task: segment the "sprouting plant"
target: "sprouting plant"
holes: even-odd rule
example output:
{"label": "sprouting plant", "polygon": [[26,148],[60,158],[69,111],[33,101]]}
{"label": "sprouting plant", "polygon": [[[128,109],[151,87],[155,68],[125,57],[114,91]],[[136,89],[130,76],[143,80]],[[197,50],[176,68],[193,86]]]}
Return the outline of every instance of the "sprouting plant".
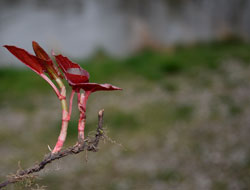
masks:
{"label": "sprouting plant", "polygon": [[[68,123],[71,116],[74,94],[77,93],[78,97],[78,108],[80,112],[80,116],[78,126],[78,143],[81,144],[84,140],[84,132],[86,120],[86,105],[88,98],[90,94],[96,91],[103,91],[120,90],[122,89],[117,87],[109,84],[105,84],[89,83],[89,73],[85,70],[81,68],[78,64],[71,62],[68,58],[61,55],[55,55],[52,50],[53,57],[55,56],[58,66],[54,64],[52,60],[44,50],[40,47],[38,43],[33,41],[32,43],[34,51],[36,56],[29,53],[23,49],[13,46],[5,45],[4,47],[8,49],[11,53],[35,72],[48,82],[55,92],[58,98],[61,102],[62,108],[62,124],[60,133],[56,144],[52,152],[53,154],[57,153],[61,150],[66,139],[67,133]],[[71,96],[70,97],[69,107],[68,109],[66,98],[66,89],[64,84],[62,80],[65,77],[67,81],[72,88]],[[64,75],[64,77],[59,70],[59,67]],[[53,80],[55,81],[57,85],[53,84]],[[59,91],[58,86],[60,89]],[[83,92],[80,91],[83,90]]]}

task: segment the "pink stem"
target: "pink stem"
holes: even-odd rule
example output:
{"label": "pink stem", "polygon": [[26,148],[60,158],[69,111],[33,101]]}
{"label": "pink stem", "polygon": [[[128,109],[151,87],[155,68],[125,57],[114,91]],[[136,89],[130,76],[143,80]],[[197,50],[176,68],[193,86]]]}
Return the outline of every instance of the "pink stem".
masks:
{"label": "pink stem", "polygon": [[84,106],[84,102],[83,100],[85,96],[83,95],[85,94],[81,94],[79,95],[78,93],[78,106],[80,113],[80,115],[78,125],[78,142],[83,142],[84,138],[84,132],[86,120],[86,118]]}
{"label": "pink stem", "polygon": [[60,98],[61,96],[61,94],[58,89],[54,84],[46,75],[42,73],[43,74],[40,74],[41,77],[48,82],[55,92],[58,97]]}
{"label": "pink stem", "polygon": [[78,106],[80,102],[80,99],[81,95],[79,91],[77,94],[78,100]]}
{"label": "pink stem", "polygon": [[84,140],[84,134],[86,119],[86,105],[88,97],[90,93],[84,93],[86,94],[81,93],[83,94],[78,93],[78,107],[80,112],[80,116],[78,126],[78,141],[81,142]]}
{"label": "pink stem", "polygon": [[47,81],[54,90],[55,92],[62,104],[62,124],[60,134],[58,138],[58,140],[52,152],[52,153],[56,153],[60,151],[66,139],[67,134],[68,122],[69,122],[72,110],[73,96],[74,98],[75,91],[72,91],[70,99],[70,109],[68,113],[67,109],[66,94],[66,89],[61,80],[55,79],[61,89],[61,91],[60,93],[58,89],[54,84],[46,75],[42,73],[40,76]]}
{"label": "pink stem", "polygon": [[56,153],[60,151],[63,146],[64,143],[66,139],[67,133],[68,124],[69,118],[69,113],[67,111],[63,110],[62,113],[62,124],[60,134],[58,138],[58,140],[52,152],[52,153]]}
{"label": "pink stem", "polygon": [[62,125],[60,134],[58,138],[58,140],[54,149],[52,153],[55,153],[60,151],[65,141],[67,133],[68,123],[68,122],[70,119],[72,111],[73,100],[75,92],[76,91],[72,90],[70,98],[69,112],[68,112],[64,110],[63,109],[62,116]]}
{"label": "pink stem", "polygon": [[[58,138],[58,140],[52,152],[53,154],[59,152],[63,146],[64,143],[66,139],[67,133],[68,123],[70,119],[70,115],[67,108],[66,95],[66,89],[62,82],[57,80],[57,82],[61,89],[60,97],[59,98],[61,102],[62,106],[62,124],[60,134]],[[73,101],[73,95],[71,98],[71,101]]]}

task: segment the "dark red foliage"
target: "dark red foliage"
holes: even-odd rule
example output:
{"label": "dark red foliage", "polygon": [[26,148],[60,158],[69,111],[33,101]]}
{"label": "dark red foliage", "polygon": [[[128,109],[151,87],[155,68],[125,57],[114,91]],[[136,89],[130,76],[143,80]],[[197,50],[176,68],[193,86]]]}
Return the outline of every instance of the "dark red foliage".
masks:
{"label": "dark red foliage", "polygon": [[[42,66],[45,68],[45,72],[49,74],[52,79],[56,78],[52,75],[56,75],[56,77],[58,77],[63,78],[62,74],[61,74],[56,65],[55,66],[53,62],[48,55],[40,46],[37,42],[33,41],[32,43],[33,49],[37,57],[45,61],[46,64]],[[43,64],[42,62],[41,64]]]}
{"label": "dark red foliage", "polygon": [[64,74],[66,79],[75,91],[79,91],[81,89],[85,90],[88,94],[97,91],[107,91],[116,90],[120,90],[122,89],[117,87],[109,84],[105,84],[89,83],[89,73],[85,70],[81,68],[78,64],[71,62],[68,58],[61,55],[55,55],[56,60],[59,66],[62,70]]}
{"label": "dark red foliage", "polygon": [[[89,73],[85,70],[81,68],[78,64],[71,62],[68,58],[61,55],[55,55],[56,61],[59,66],[63,72],[67,81],[72,87],[75,91],[79,91],[81,89],[85,90],[89,94],[96,91],[104,91],[117,90],[121,90],[121,88],[107,84],[89,83]],[[8,49],[12,54],[38,74],[40,75],[44,73],[44,72],[48,73],[51,78],[54,79],[57,77],[63,78],[57,66],[53,64],[52,60],[50,58],[46,52],[41,48],[37,42],[33,41],[32,43],[34,51],[36,56],[32,55],[23,49],[13,46],[5,45],[4,47]]]}
{"label": "dark red foliage", "polygon": [[40,75],[41,74],[44,72],[45,68],[44,69],[44,64],[41,64],[44,60],[41,59],[33,55],[32,55],[23,49],[13,46],[5,45],[4,47],[6,48],[16,57],[22,62],[32,69],[35,72]]}
{"label": "dark red foliage", "polygon": [[118,90],[122,90],[121,88],[114,86],[110,84],[106,84],[90,83],[81,83],[77,85],[77,89],[78,88],[82,89],[87,92],[104,91]]}
{"label": "dark red foliage", "polygon": [[51,60],[47,53],[43,50],[37,42],[33,41],[32,42],[32,46],[34,51],[36,55],[36,56],[44,60]]}
{"label": "dark red foliage", "polygon": [[56,77],[61,77],[62,79],[62,75],[59,71],[58,68],[54,65],[52,61],[46,52],[40,47],[38,43],[33,41],[33,43],[32,41],[34,51],[36,55],[36,56],[33,55],[29,53],[25,50],[14,46],[5,45],[4,47],[8,49],[12,54],[38,74],[40,75],[45,72],[49,74],[52,79],[53,79]]}
{"label": "dark red foliage", "polygon": [[68,58],[61,55],[55,55],[56,61],[63,72],[65,76],[65,77],[71,86],[75,86],[80,83],[84,83],[89,81],[89,73],[85,70],[81,68],[78,64],[71,62]]}

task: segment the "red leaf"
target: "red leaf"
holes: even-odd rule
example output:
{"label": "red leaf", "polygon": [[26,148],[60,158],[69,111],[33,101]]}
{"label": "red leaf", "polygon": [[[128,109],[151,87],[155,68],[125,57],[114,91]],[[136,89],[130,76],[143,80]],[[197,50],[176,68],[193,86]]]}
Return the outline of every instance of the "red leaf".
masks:
{"label": "red leaf", "polygon": [[48,55],[43,49],[37,42],[33,41],[32,43],[33,49],[37,57],[43,60],[45,60],[40,64],[43,64],[43,67],[46,68],[46,72],[49,74],[50,78],[54,79],[55,77],[54,78],[53,74],[62,78],[63,78],[63,77],[59,70],[57,66],[55,65],[54,64]]}
{"label": "red leaf", "polygon": [[37,42],[33,41],[32,42],[33,49],[37,57],[44,60],[50,60],[50,58],[47,53],[42,49],[44,48],[41,48],[39,44]]}
{"label": "red leaf", "polygon": [[90,93],[97,91],[107,91],[118,90],[122,90],[121,88],[114,86],[110,84],[106,84],[90,83],[80,83],[72,87],[75,87],[77,89],[82,89],[87,92],[92,92]]}
{"label": "red leaf", "polygon": [[63,72],[70,85],[76,85],[80,83],[84,83],[89,81],[89,73],[85,70],[81,68],[78,64],[71,62],[68,58],[61,55],[55,55],[56,61]]}
{"label": "red leaf", "polygon": [[78,64],[71,62],[68,58],[61,55],[55,55],[56,60],[59,66],[62,70],[68,82],[72,87],[75,91],[80,91],[78,90],[82,89],[89,94],[96,91],[105,91],[118,90],[122,90],[121,88],[107,84],[101,84],[93,83],[89,83],[89,73],[85,70],[81,68]]}
{"label": "red leaf", "polygon": [[32,55],[23,49],[13,46],[5,45],[4,47],[6,48],[16,57],[22,62],[32,69],[35,72],[40,75],[41,74],[42,74],[45,69],[43,65],[41,63],[44,61],[40,59],[33,55]]}

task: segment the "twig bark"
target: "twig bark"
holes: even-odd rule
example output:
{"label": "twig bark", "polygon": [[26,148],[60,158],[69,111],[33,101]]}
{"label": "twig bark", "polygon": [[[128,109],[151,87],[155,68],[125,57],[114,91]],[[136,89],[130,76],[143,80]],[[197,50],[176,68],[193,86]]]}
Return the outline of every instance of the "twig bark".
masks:
{"label": "twig bark", "polygon": [[73,154],[77,154],[85,150],[95,152],[99,151],[98,150],[98,146],[100,139],[104,137],[103,128],[103,120],[104,110],[100,110],[98,116],[98,125],[96,134],[94,139],[87,139],[82,142],[79,143],[79,142],[75,145],[66,149],[55,154],[51,154],[51,153],[45,156],[45,157],[40,163],[33,166],[27,169],[18,171],[15,175],[15,176],[8,179],[7,180],[0,183],[0,190],[8,185],[21,181],[26,178],[27,178],[27,176],[40,171],[45,168],[46,165],[53,162],[54,161]]}

